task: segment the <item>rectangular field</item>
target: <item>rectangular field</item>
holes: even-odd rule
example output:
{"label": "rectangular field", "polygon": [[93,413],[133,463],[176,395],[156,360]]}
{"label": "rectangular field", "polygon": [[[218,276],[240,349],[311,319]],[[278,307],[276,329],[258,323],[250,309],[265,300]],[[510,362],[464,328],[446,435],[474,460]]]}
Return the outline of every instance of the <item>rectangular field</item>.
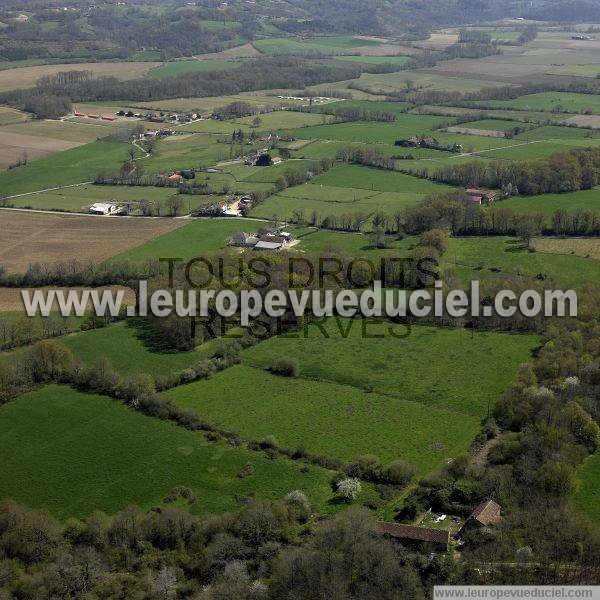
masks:
{"label": "rectangular field", "polygon": [[96,63],[80,63],[69,65],[65,64],[32,66],[0,70],[0,92],[21,88],[27,88],[34,87],[38,79],[44,76],[66,71],[90,71],[96,76],[114,76],[121,80],[135,79],[141,77],[151,69],[161,63],[143,62],[100,62]]}
{"label": "rectangular field", "polygon": [[361,454],[375,454],[385,462],[401,458],[415,464],[422,474],[442,465],[444,460],[465,450],[478,429],[478,418],[424,406],[418,403],[372,393],[368,394],[354,387],[321,381],[302,379],[289,380],[246,365],[238,365],[205,380],[169,391],[166,395],[183,408],[192,410],[205,419],[227,427],[232,427],[248,438],[259,440],[268,435],[274,435],[282,446],[293,449],[302,447],[311,452],[349,460]]}
{"label": "rectangular field", "polygon": [[137,373],[146,373],[153,376],[166,375],[179,372],[207,357],[202,352],[192,351],[174,351],[161,344],[150,324],[143,319],[131,319],[113,325],[72,335],[62,339],[63,343],[73,352],[76,357],[86,364],[90,364],[102,357],[109,359],[112,368],[123,375],[129,375]]}
{"label": "rectangular field", "polygon": [[114,260],[128,260],[136,262],[144,261],[148,259],[171,258],[179,258],[187,260],[215,252],[227,245],[229,239],[234,233],[242,231],[253,232],[264,224],[258,222],[254,223],[233,218],[225,218],[221,219],[199,219],[189,222],[178,220],[184,226],[163,235],[157,236],[143,244],[132,248],[116,256]]}
{"label": "rectangular field", "polygon": [[493,108],[503,108],[540,111],[556,112],[581,113],[588,110],[595,114],[600,114],[600,96],[590,94],[586,94],[562,92],[545,92],[541,93],[525,95],[511,100],[492,100],[478,102],[482,106]]}
{"label": "rectangular field", "polygon": [[34,160],[83,145],[81,142],[70,142],[62,140],[50,138],[28,135],[6,131],[7,127],[3,127],[0,131],[0,170],[6,169],[20,159],[27,161]]}
{"label": "rectangular field", "polygon": [[[388,323],[375,323],[354,319],[329,319],[323,324],[310,326],[295,337],[291,334],[270,339],[247,350],[243,355],[243,364],[265,369],[273,358],[280,357],[294,358],[299,364],[300,376],[321,381],[329,381],[362,389],[369,386],[376,392],[386,393],[427,406],[482,418],[506,388],[520,364],[530,359],[539,339],[534,335],[516,335],[486,332],[473,333],[465,330],[418,325],[410,327]],[[393,337],[389,332],[391,327],[400,337]],[[488,369],[491,363],[495,364],[493,372]]]}
{"label": "rectangular field", "polygon": [[391,123],[371,122],[357,122],[309,127],[291,133],[294,137],[306,139],[326,139],[350,142],[375,142],[392,144],[399,139],[403,139],[416,135],[432,135],[437,128],[453,123],[455,119],[451,117],[443,117],[424,115],[399,114],[395,122]]}
{"label": "rectangular field", "polygon": [[24,166],[8,171],[0,173],[0,189],[4,195],[13,195],[36,191],[58,186],[90,181],[101,171],[116,172],[128,155],[129,145],[115,142],[94,142],[88,144],[60,152],[31,162]]}
{"label": "rectangular field", "polygon": [[[280,499],[293,489],[301,489],[316,503],[323,505],[331,496],[328,471],[282,459],[270,460],[262,454],[207,441],[202,434],[188,431],[171,423],[137,413],[119,402],[106,397],[79,392],[67,387],[50,385],[0,407],[0,454],[11,457],[0,471],[0,498],[10,498],[34,508],[46,508],[58,518],[83,517],[98,509],[110,514],[134,503],[145,509],[163,504],[163,499],[177,486],[189,487],[197,500],[189,507],[193,513],[219,513],[239,509],[236,499],[251,492],[270,500]],[[254,474],[242,479],[236,475],[249,462],[254,468]]]}
{"label": "rectangular field", "polygon": [[443,270],[455,273],[464,281],[486,278],[511,277],[535,279],[542,273],[549,282],[555,282],[560,285],[573,287],[582,286],[591,281],[597,281],[600,277],[600,261],[571,255],[549,254],[527,251],[519,240],[506,237],[491,237],[487,238],[452,238],[447,252],[442,259]]}
{"label": "rectangular field", "polygon": [[570,212],[578,210],[586,211],[584,210],[600,211],[600,189],[596,188],[595,189],[561,194],[546,194],[528,197],[527,196],[513,197],[496,204],[497,207],[506,207],[518,213],[541,212],[548,216],[547,222],[551,224],[551,217],[554,212],[559,209],[565,209]]}
{"label": "rectangular field", "polygon": [[31,263],[51,264],[60,261],[74,259],[99,263],[117,254],[184,225],[182,220],[83,216],[35,213],[0,209],[0,217],[2,224],[0,231],[0,264],[9,272],[24,272]]}

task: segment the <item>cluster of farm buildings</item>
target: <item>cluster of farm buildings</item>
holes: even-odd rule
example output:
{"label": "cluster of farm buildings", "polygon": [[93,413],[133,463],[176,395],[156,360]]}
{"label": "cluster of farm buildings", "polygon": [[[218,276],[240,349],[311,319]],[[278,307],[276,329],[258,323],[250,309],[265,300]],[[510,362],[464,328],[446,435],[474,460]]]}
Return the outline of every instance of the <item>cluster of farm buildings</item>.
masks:
{"label": "cluster of farm buildings", "polygon": [[[379,532],[409,547],[421,548],[425,547],[440,552],[447,552],[449,548],[451,539],[450,530],[444,529],[402,524],[390,522],[378,522],[377,527]],[[494,500],[485,500],[471,514],[459,530],[453,537],[455,541],[460,541],[461,534],[472,528],[478,528],[493,527],[501,522],[501,508]],[[447,515],[440,515],[445,519]]]}
{"label": "cluster of farm buildings", "polygon": [[257,233],[249,234],[245,232],[238,232],[231,237],[229,244],[230,246],[256,250],[259,251],[278,251],[290,246],[292,242],[292,235],[288,232],[283,231],[278,228],[268,228],[264,229],[260,229]]}

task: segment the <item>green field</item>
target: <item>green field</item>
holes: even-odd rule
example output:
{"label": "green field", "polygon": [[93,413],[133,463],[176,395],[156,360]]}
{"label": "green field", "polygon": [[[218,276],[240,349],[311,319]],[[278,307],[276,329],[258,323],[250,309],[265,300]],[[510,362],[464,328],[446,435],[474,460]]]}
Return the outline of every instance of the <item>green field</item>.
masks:
{"label": "green field", "polygon": [[375,190],[386,192],[425,194],[445,193],[454,189],[449,186],[444,185],[406,175],[402,173],[355,165],[340,165],[313,179],[311,185],[318,185],[344,187],[368,190]]}
{"label": "green field", "polygon": [[370,214],[379,210],[392,214],[408,206],[415,204],[427,194],[447,192],[453,188],[416,178],[401,173],[354,165],[341,165],[313,179],[310,183],[290,188],[268,198],[252,211],[253,216],[269,218],[276,214],[279,218],[291,218],[296,210],[304,210],[306,217],[315,211],[321,216],[361,213]]}
{"label": "green field", "polygon": [[62,185],[66,185],[91,180],[101,171],[118,171],[123,161],[127,159],[129,144],[110,142],[94,142],[92,143],[33,161],[25,166],[14,169],[10,171],[0,172],[0,188],[3,194],[17,194],[39,190]]}
{"label": "green field", "polygon": [[504,108],[541,111],[579,113],[590,110],[595,114],[600,114],[600,96],[596,95],[564,92],[544,92],[542,93],[532,94],[521,96],[515,99],[507,100],[492,100],[480,101],[479,104],[484,107],[495,108]]}
{"label": "green field", "polygon": [[552,140],[575,139],[581,140],[599,138],[600,136],[600,131],[596,131],[588,129],[569,126],[554,126],[550,125],[536,128],[517,135],[514,139],[523,140]]}
{"label": "green field", "polygon": [[574,497],[574,502],[577,509],[591,519],[594,523],[600,523],[600,454],[597,453],[587,458],[578,472],[579,485]]}
{"label": "green field", "polygon": [[456,272],[463,280],[508,276],[520,276],[534,278],[539,274],[545,274],[547,278],[563,286],[581,286],[591,281],[597,281],[600,277],[600,261],[589,258],[567,255],[558,255],[528,251],[522,247],[522,243],[516,238],[500,237],[460,238],[451,238],[448,250],[442,259],[442,267]]}
{"label": "green field", "polygon": [[310,452],[346,459],[367,453],[376,455],[386,462],[402,457],[417,466],[423,473],[442,465],[445,458],[464,451],[479,428],[479,418],[424,406],[420,404],[374,393],[368,394],[361,390],[350,386],[304,379],[289,380],[249,366],[237,365],[209,379],[171,390],[165,395],[184,408],[194,410],[202,417],[221,425],[234,428],[244,436],[259,440],[268,435],[274,435],[282,446],[295,449],[302,446]]}
{"label": "green field", "polygon": [[336,216],[353,213],[362,213],[366,216],[380,210],[391,215],[409,206],[414,205],[423,198],[423,194],[412,192],[368,192],[364,190],[330,187],[307,184],[302,186],[291,188],[282,193],[270,197],[252,211],[253,215],[268,219],[275,215],[279,218],[291,219],[297,209],[302,209],[308,218],[314,210],[322,218],[328,216]]}
{"label": "green field", "polygon": [[16,207],[25,207],[43,210],[61,210],[73,212],[87,212],[91,204],[98,202],[117,201],[121,202],[147,200],[162,203],[168,198],[176,194],[178,190],[170,188],[164,188],[133,186],[109,186],[89,184],[75,187],[28,195],[12,199],[10,203]]}
{"label": "green field", "polygon": [[[111,514],[134,502],[145,509],[161,504],[164,497],[177,486],[186,486],[193,491],[196,501],[191,507],[192,512],[221,512],[235,510],[239,506],[235,499],[253,492],[267,499],[279,499],[293,489],[303,489],[314,502],[324,504],[331,494],[329,484],[330,474],[326,471],[281,459],[270,460],[261,454],[206,441],[203,435],[188,431],[171,423],[142,415],[109,398],[80,392],[64,387],[52,385],[28,394],[0,407],[0,455],[9,457],[0,471],[0,498],[8,497],[34,508],[46,508],[59,518],[87,515],[98,509]],[[247,462],[254,466],[254,475],[241,479],[236,476]]]}
{"label": "green field", "polygon": [[198,219],[191,221],[189,225],[182,227],[114,257],[112,261],[128,260],[141,262],[149,259],[170,258],[180,258],[187,260],[217,251],[227,245],[229,239],[235,232],[258,229],[261,225],[260,221],[255,223],[232,218],[224,218],[222,219]]}
{"label": "green field", "polygon": [[[404,139],[414,135],[433,135],[433,131],[442,126],[455,121],[452,117],[443,117],[424,115],[398,114],[395,123],[371,122],[356,122],[310,127],[292,132],[286,132],[297,138],[308,139],[326,139],[350,142],[376,142],[392,144],[399,139]],[[398,149],[399,153],[409,149]]]}
{"label": "green field", "polygon": [[565,209],[571,212],[578,210],[585,210],[600,211],[600,188],[595,189],[561,194],[546,194],[528,197],[527,196],[515,197],[508,199],[496,204],[496,207],[509,208],[519,213],[537,212],[541,212],[545,214],[549,217],[548,221],[550,224],[552,214],[559,209]]}
{"label": "green field", "polygon": [[75,357],[89,365],[101,357],[108,358],[113,369],[123,375],[129,375],[137,373],[147,373],[153,375],[167,375],[181,371],[207,357],[207,353],[201,350],[185,351],[175,351],[157,343],[157,336],[149,324],[142,319],[136,320],[130,319],[107,327],[74,334],[61,338],[62,342],[72,351]]}
{"label": "green field", "polygon": [[487,157],[510,160],[531,160],[547,158],[554,154],[567,151],[572,148],[589,147],[600,147],[600,139],[563,139],[534,142],[520,142],[512,140],[514,146],[491,151],[487,155]]}
{"label": "green field", "polygon": [[149,76],[157,78],[174,77],[196,73],[202,73],[214,71],[219,71],[232,69],[241,67],[241,63],[221,60],[180,60],[167,63],[159,67],[154,68],[149,72]]}
{"label": "green field", "polygon": [[380,45],[380,42],[348,36],[320,36],[309,38],[274,38],[259,40],[253,42],[254,47],[264,54],[275,55],[302,54],[320,54],[329,55],[338,54],[354,48]]}
{"label": "green field", "polygon": [[259,119],[260,123],[255,127],[256,131],[269,131],[287,128],[300,128],[320,124],[329,120],[329,117],[324,117],[318,114],[283,110],[262,114],[255,116],[250,116],[234,120],[232,124],[239,124],[247,126],[253,126],[255,119]]}
{"label": "green field", "polygon": [[[265,368],[273,358],[280,356],[292,357],[298,361],[302,377],[348,385],[361,389],[370,384],[375,392],[381,392],[430,407],[448,410],[481,418],[486,415],[488,405],[492,406],[510,382],[519,365],[531,358],[531,351],[539,344],[539,337],[532,335],[518,335],[484,332],[473,333],[462,329],[440,328],[417,325],[408,330],[403,326],[396,326],[404,339],[396,339],[387,333],[391,323],[363,325],[362,320],[329,319],[323,327],[329,339],[318,326],[308,327],[306,336],[272,338],[246,351],[243,356],[243,363],[260,368]],[[490,372],[490,364],[495,366]],[[326,359],[334,356],[335,360]]]}
{"label": "green field", "polygon": [[458,126],[464,126],[465,128],[495,131],[505,132],[510,131],[519,126],[523,126],[524,125],[513,121],[506,121],[495,119],[485,119],[477,121],[472,121]]}
{"label": "green field", "polygon": [[[325,113],[339,109],[345,109],[349,108],[358,109],[363,109],[367,111],[392,113],[398,116],[405,114],[407,109],[411,108],[413,105],[407,102],[399,101],[395,102],[360,100],[341,100],[322,105],[316,105],[310,108],[312,112]],[[382,58],[380,57],[363,57],[366,58]]]}

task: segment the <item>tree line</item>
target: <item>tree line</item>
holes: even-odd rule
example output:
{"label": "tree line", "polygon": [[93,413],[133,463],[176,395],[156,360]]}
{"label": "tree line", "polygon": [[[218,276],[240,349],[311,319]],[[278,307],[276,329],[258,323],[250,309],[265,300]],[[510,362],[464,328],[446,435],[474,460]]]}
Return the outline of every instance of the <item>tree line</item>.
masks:
{"label": "tree line", "polygon": [[513,193],[527,196],[551,193],[561,193],[592,189],[598,184],[600,177],[600,148],[577,148],[565,152],[555,153],[546,159],[534,160],[523,160],[506,162],[496,161],[486,162],[475,160],[460,164],[444,166],[435,170],[407,170],[410,174],[461,187],[485,187],[493,189],[505,189],[510,187]]}

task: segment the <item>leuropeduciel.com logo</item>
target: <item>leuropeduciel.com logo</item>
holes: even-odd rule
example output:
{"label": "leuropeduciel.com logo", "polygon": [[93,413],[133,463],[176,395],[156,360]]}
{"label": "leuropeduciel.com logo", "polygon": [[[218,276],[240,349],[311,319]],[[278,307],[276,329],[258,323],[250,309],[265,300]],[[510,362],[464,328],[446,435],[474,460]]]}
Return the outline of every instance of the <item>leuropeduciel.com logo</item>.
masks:
{"label": "leuropeduciel.com logo", "polygon": [[342,260],[338,257],[321,257],[314,261],[304,257],[270,260],[264,257],[229,261],[199,257],[186,262],[175,258],[160,259],[165,271],[160,278],[138,280],[135,287],[136,303],[125,303],[126,289],[65,289],[21,290],[26,316],[48,316],[55,311],[64,317],[82,317],[90,311],[98,317],[120,317],[189,318],[194,329],[199,321],[208,325],[217,320],[256,330],[277,322],[281,325],[296,323],[305,318],[312,321],[331,318],[377,320],[461,319],[468,318],[499,319],[577,316],[577,295],[574,290],[534,289],[499,289],[491,295],[482,292],[482,282],[473,279],[465,288],[452,289],[440,279],[437,261],[433,258],[390,257],[375,261],[363,259]]}

